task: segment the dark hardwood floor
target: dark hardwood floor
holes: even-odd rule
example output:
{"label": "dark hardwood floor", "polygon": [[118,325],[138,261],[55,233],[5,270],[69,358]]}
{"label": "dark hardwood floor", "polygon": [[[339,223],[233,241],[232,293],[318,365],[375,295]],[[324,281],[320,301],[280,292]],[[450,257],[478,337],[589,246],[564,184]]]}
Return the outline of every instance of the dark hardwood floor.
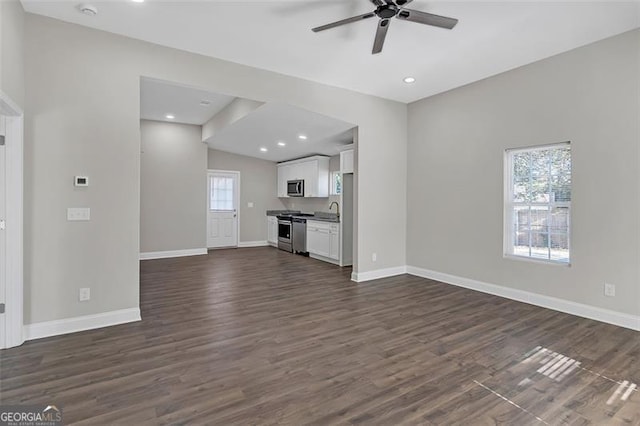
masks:
{"label": "dark hardwood floor", "polygon": [[213,251],[207,256],[141,262],[141,322],[28,342],[20,347],[0,352],[1,404],[55,404],[62,407],[67,424],[183,424],[248,425],[252,424],[509,425],[640,425],[640,394],[632,385],[640,385],[640,333],[415,277],[402,276],[359,284],[349,281],[350,270],[268,248]]}

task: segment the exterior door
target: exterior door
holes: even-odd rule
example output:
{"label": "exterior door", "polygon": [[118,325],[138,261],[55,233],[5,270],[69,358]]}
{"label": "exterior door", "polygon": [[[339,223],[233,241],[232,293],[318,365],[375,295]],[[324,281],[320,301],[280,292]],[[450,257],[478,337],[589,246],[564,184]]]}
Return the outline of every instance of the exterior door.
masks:
{"label": "exterior door", "polygon": [[218,171],[209,171],[208,177],[207,244],[208,248],[237,247],[238,243],[238,217],[240,172]]}

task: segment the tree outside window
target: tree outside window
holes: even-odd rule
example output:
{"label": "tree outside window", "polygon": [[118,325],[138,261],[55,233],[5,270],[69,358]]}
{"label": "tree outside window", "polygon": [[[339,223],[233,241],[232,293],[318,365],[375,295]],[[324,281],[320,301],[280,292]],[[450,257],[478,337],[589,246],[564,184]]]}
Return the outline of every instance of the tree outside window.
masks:
{"label": "tree outside window", "polygon": [[532,148],[511,150],[506,152],[507,168],[505,215],[506,223],[505,254],[564,263],[570,262],[570,215],[571,193],[571,153],[569,143]]}

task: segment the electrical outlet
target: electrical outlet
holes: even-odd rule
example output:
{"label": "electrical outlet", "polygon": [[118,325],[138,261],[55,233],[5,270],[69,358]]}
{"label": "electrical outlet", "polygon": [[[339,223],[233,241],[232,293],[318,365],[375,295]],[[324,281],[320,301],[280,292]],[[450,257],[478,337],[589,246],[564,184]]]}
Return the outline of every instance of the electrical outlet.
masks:
{"label": "electrical outlet", "polygon": [[604,295],[608,297],[615,297],[615,286],[614,284],[606,283],[604,285]]}
{"label": "electrical outlet", "polygon": [[79,291],[79,300],[80,302],[89,301],[90,299],[90,288],[80,288]]}
{"label": "electrical outlet", "polygon": [[252,202],[248,202],[248,208],[252,208],[254,207],[254,203]]}
{"label": "electrical outlet", "polygon": [[372,262],[376,262],[377,260],[377,253],[372,253]]}

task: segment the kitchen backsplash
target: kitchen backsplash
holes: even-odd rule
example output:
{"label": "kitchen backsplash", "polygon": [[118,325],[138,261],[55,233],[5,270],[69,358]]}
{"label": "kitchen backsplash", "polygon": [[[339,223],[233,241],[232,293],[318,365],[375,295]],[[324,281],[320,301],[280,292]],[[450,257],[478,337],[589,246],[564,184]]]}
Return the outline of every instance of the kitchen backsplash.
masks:
{"label": "kitchen backsplash", "polygon": [[[312,213],[316,211],[329,212],[329,207],[332,202],[340,202],[340,197],[336,195],[328,198],[287,198],[281,199],[286,208],[290,210],[298,210],[304,212]],[[331,212],[336,212],[335,206]]]}

